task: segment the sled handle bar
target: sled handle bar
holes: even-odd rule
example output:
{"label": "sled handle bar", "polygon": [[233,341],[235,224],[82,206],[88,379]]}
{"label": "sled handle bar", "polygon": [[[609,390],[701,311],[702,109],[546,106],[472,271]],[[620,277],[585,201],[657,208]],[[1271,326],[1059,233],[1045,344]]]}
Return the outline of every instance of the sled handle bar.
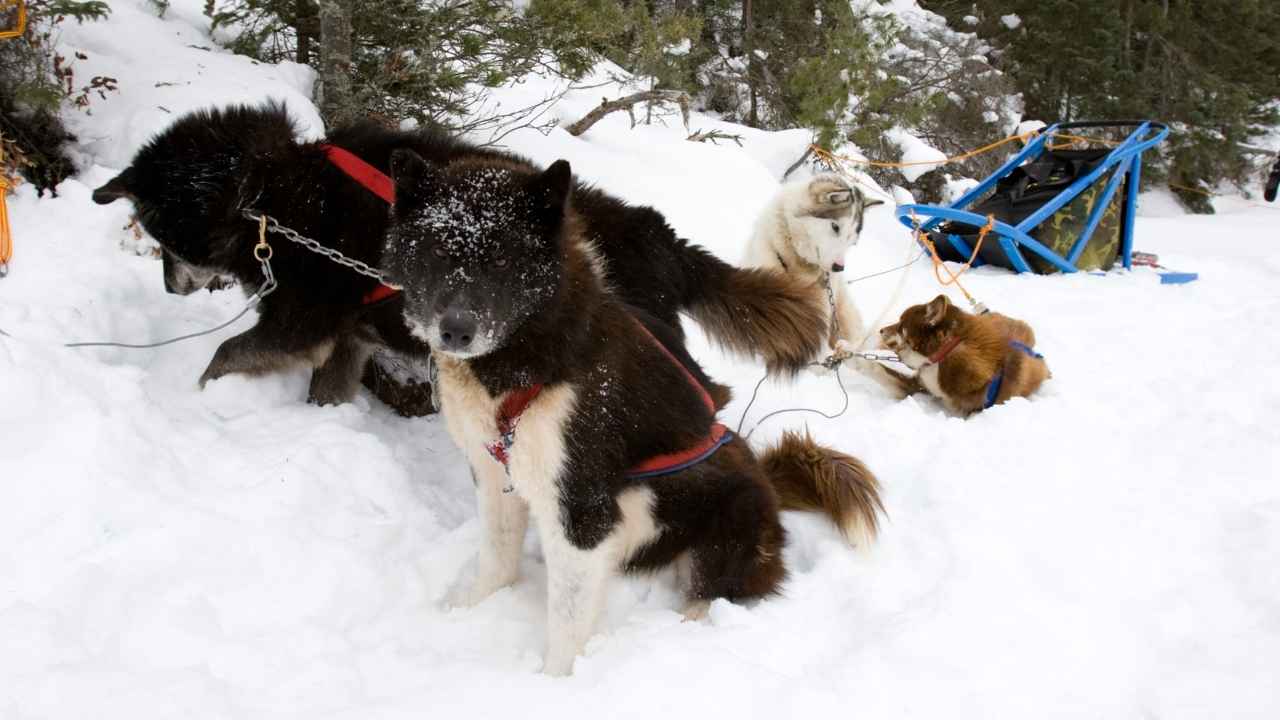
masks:
{"label": "sled handle bar", "polygon": [[1121,127],[1138,127],[1145,124],[1159,130],[1168,130],[1167,124],[1158,121],[1148,120],[1104,120],[1102,121],[1081,121],[1056,124],[1053,128],[1065,130],[1069,129],[1092,128]]}

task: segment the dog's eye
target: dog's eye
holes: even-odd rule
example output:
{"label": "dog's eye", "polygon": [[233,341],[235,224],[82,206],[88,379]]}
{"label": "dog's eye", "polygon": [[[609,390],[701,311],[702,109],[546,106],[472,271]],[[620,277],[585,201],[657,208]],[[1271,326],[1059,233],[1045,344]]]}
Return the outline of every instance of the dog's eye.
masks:
{"label": "dog's eye", "polygon": [[840,230],[840,227],[838,223],[833,222],[831,225],[831,228],[835,234],[839,234]]}
{"label": "dog's eye", "polygon": [[441,258],[445,258],[449,255],[447,251],[442,245],[438,245],[433,248],[433,254],[437,257]]}
{"label": "dog's eye", "polygon": [[498,257],[493,260],[493,265],[498,268],[505,268],[508,264],[509,260],[505,257]]}

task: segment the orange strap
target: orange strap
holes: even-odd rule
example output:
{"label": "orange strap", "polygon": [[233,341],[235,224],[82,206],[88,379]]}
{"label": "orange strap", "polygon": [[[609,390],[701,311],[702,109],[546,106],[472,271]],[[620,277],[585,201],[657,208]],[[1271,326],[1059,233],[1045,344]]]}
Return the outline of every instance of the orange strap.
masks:
{"label": "orange strap", "polygon": [[13,251],[12,239],[7,207],[7,193],[11,185],[9,179],[3,175],[3,151],[0,147],[0,275],[6,274],[8,264],[12,257]]}

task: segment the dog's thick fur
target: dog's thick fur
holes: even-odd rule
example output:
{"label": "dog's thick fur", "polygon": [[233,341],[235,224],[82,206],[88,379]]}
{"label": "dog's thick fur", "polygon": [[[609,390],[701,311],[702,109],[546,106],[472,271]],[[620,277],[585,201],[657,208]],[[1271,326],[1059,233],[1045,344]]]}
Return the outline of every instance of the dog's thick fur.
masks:
{"label": "dog's thick fur", "polygon": [[864,325],[841,274],[848,251],[857,241],[862,230],[865,210],[884,203],[878,200],[868,200],[859,189],[850,185],[838,175],[828,173],[783,185],[758,218],[746,254],[746,265],[783,271],[826,294],[825,285],[830,282],[835,305],[833,314],[828,302],[828,329],[827,346],[834,351],[842,341],[853,349],[864,340]]}
{"label": "dog's thick fur", "polygon": [[[973,315],[952,304],[944,294],[928,303],[913,306],[902,312],[899,322],[881,329],[881,342],[884,347],[894,350],[902,361],[917,373],[915,377],[899,375],[907,391],[926,390],[939,399],[953,413],[967,415],[985,409],[988,386],[999,372],[1004,374],[994,403],[999,404],[1013,397],[1025,397],[1035,392],[1050,373],[1046,362],[1011,346],[1011,340],[1033,349],[1036,341],[1033,329],[1025,322],[996,313]],[[940,362],[934,363],[929,359],[957,337],[960,341]]]}
{"label": "dog's thick fur", "polygon": [[[247,291],[260,285],[263,276],[251,250],[257,241],[257,225],[241,216],[243,209],[265,214],[325,246],[377,267],[380,263],[389,206],[328,161],[320,143],[296,141],[294,128],[283,107],[268,105],[196,112],[185,116],[142,148],[127,169],[93,193],[99,204],[125,197],[133,202],[143,227],[162,245],[167,289],[184,294],[200,289],[222,275],[234,276]],[[584,233],[596,240],[605,273],[621,297],[678,330],[677,314],[683,310],[698,319],[713,337],[732,350],[759,355],[773,373],[796,373],[816,348],[813,336],[824,331],[821,297],[803,285],[776,274],[734,268],[677,236],[653,208],[628,205],[599,191],[577,185],[574,194]],[[268,373],[297,363],[314,367],[310,398],[321,403],[343,402],[355,395],[370,352],[380,345],[406,355],[426,351],[403,327],[401,297],[367,307],[361,301],[378,283],[273,234],[273,266],[280,287],[262,302],[257,326],[223,343],[202,375],[201,384],[229,373]],[[436,131],[400,132],[365,123],[332,131],[328,139],[386,173],[394,150],[411,149],[429,162],[443,165],[463,157],[520,162],[515,156],[475,147]]]}
{"label": "dog's thick fur", "polygon": [[[476,482],[483,535],[475,582],[463,602],[475,603],[517,579],[520,548],[532,514],[548,569],[548,650],[544,670],[552,674],[567,674],[592,632],[610,576],[622,571],[647,571],[675,563],[687,577],[691,616],[713,598],[754,599],[776,592],[785,575],[782,557],[785,533],[778,516],[780,504],[827,512],[851,538],[873,536],[880,507],[876,479],[856,460],[796,436],[760,459],[737,437],[702,462],[671,475],[642,479],[627,476],[628,469],[653,456],[681,451],[706,437],[714,418],[677,362],[702,384],[717,389],[683,348],[678,332],[666,319],[627,304],[628,296],[612,291],[600,249],[617,240],[593,232],[578,208],[584,192],[573,184],[568,163],[560,160],[545,171],[505,158],[463,158],[440,170],[408,151],[397,151],[391,161],[398,197],[384,262],[405,289],[405,322],[435,351],[444,414],[452,437],[469,459]],[[544,387],[518,418],[506,470],[485,448],[498,437],[497,416],[504,396],[536,383]]]}

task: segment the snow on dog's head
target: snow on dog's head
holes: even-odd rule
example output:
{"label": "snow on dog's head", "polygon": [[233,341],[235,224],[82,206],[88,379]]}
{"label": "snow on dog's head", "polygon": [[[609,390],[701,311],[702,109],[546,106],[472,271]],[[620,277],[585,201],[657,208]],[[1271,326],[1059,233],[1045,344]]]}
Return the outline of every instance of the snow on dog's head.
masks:
{"label": "snow on dog's head", "polygon": [[397,186],[383,266],[404,288],[406,321],[412,333],[435,349],[462,358],[478,357],[503,347],[524,322],[554,298],[563,281],[564,228],[571,183],[570,165],[562,159],[541,172],[508,160],[463,161],[444,168],[433,167],[410,150],[398,150],[392,156],[392,174]]}
{"label": "snow on dog's head", "polygon": [[857,243],[863,224],[864,210],[883,203],[878,200],[868,200],[859,189],[852,186],[837,174],[825,173],[793,186],[789,221],[792,226],[793,250],[806,261],[834,272],[842,271],[845,256],[850,248]]}

